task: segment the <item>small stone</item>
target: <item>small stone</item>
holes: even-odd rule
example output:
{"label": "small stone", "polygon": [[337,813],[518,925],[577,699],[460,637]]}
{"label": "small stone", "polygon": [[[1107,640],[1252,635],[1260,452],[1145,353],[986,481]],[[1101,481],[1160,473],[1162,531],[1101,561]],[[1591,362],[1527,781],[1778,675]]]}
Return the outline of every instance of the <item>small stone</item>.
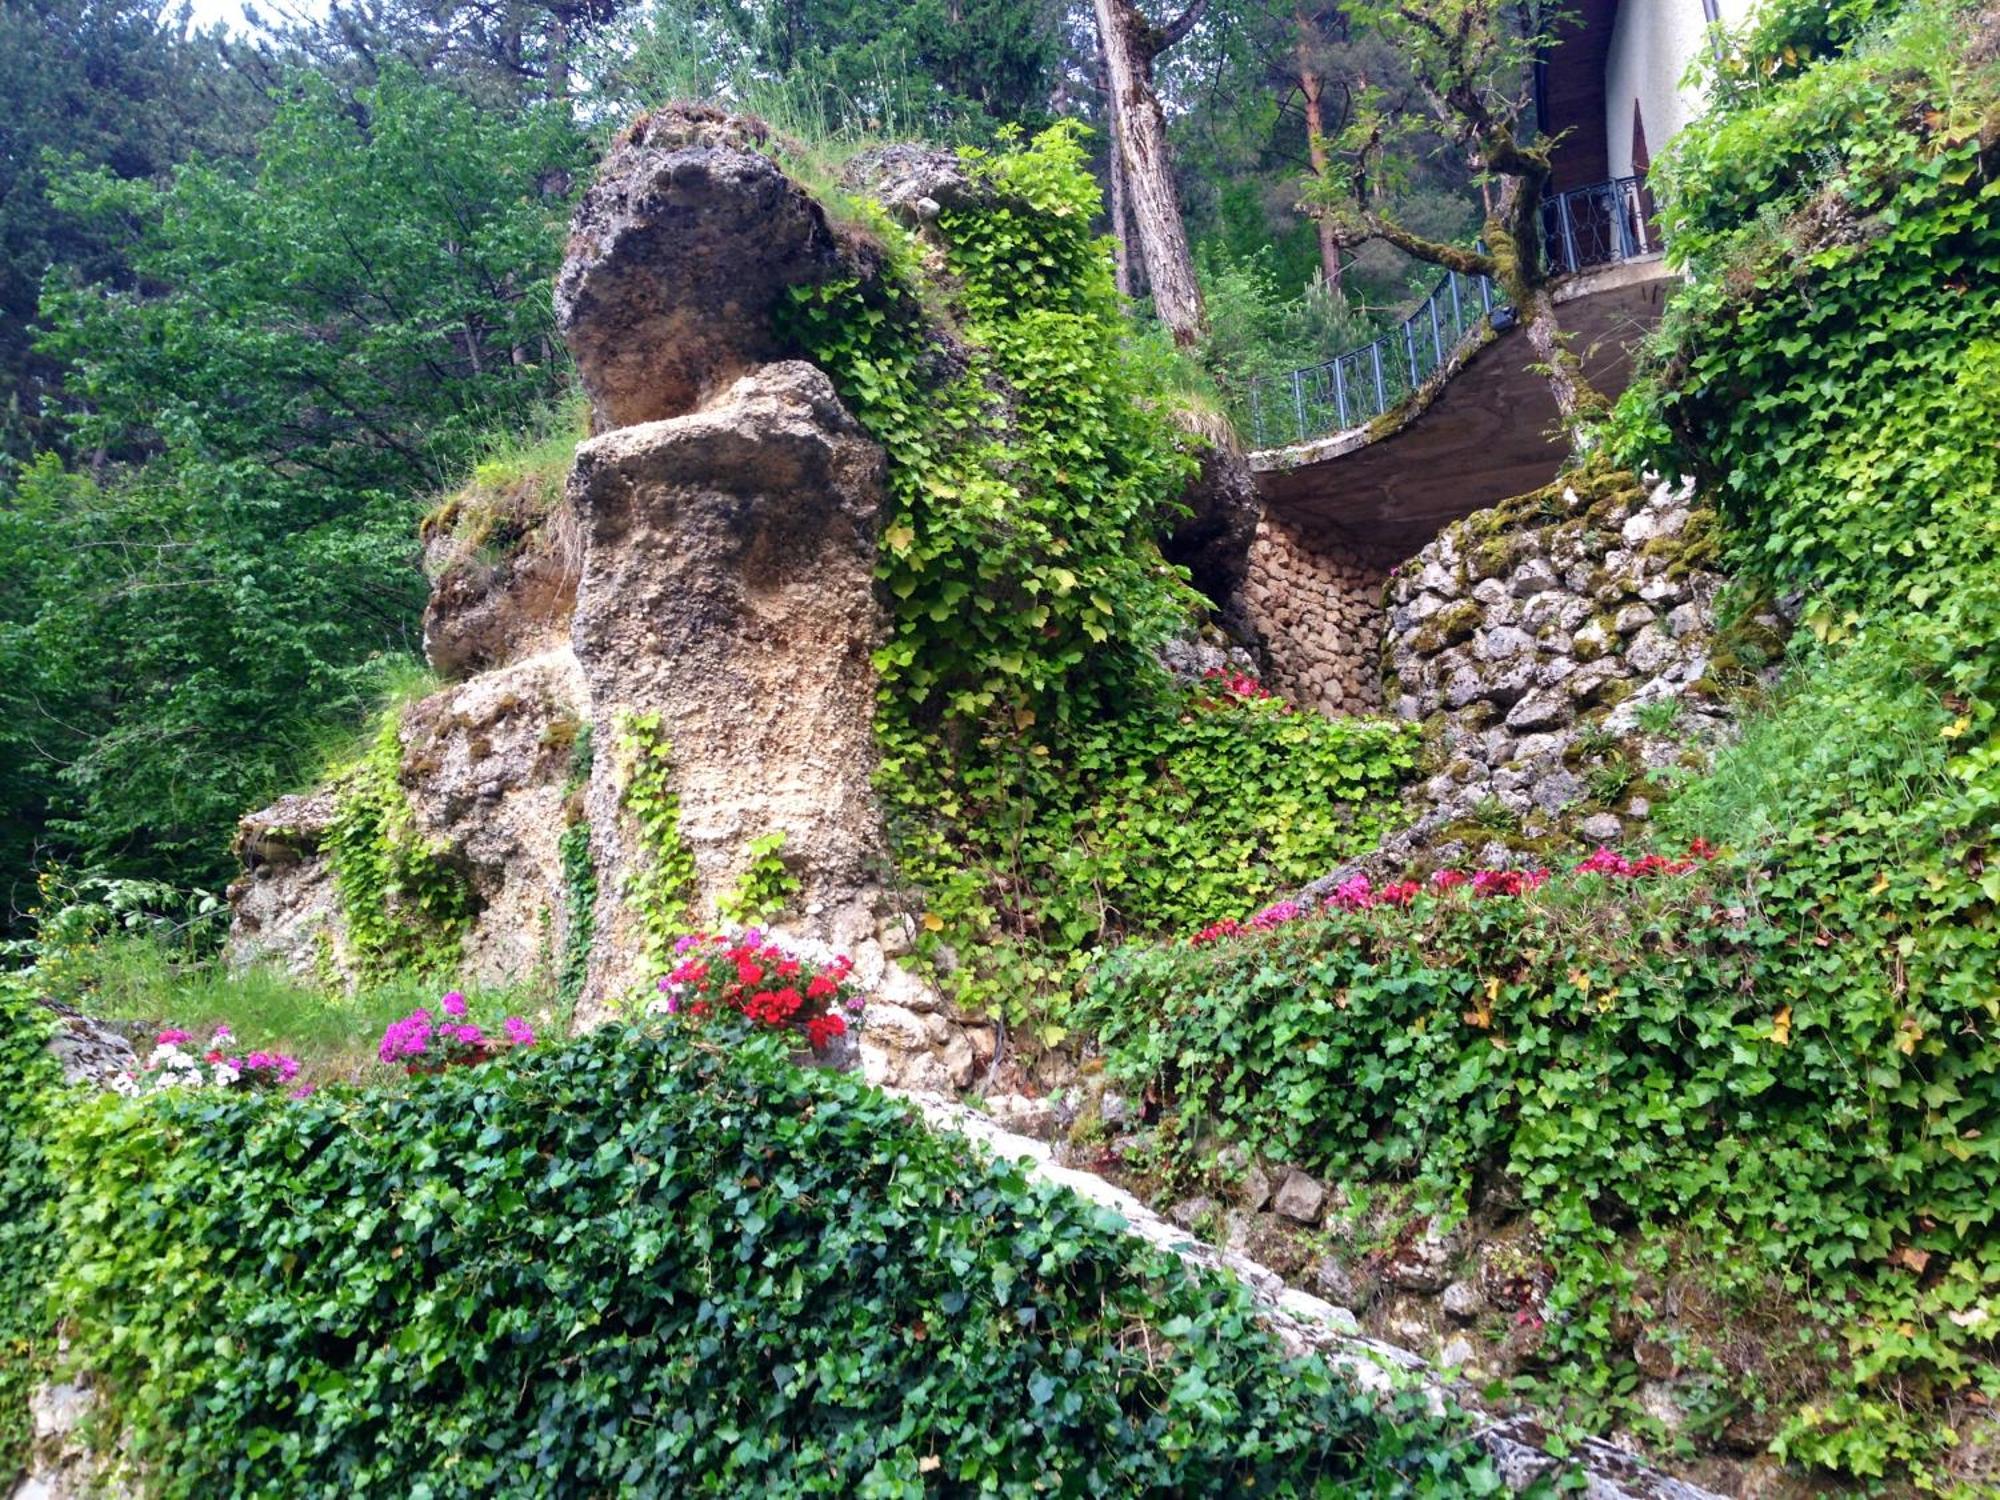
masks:
{"label": "small stone", "polygon": [[1487,629],[1475,640],[1475,651],[1484,660],[1493,662],[1510,660],[1524,652],[1533,651],[1534,641],[1526,632],[1515,627],[1503,625]]}
{"label": "small stone", "polygon": [[1217,1201],[1208,1195],[1197,1195],[1172,1204],[1167,1211],[1168,1219],[1181,1228],[1192,1231],[1199,1226],[1206,1228],[1213,1221],[1218,1209]]}
{"label": "small stone", "polygon": [[1546,690],[1525,695],[1508,711],[1505,721],[1508,728],[1520,731],[1553,729],[1568,724],[1573,718],[1574,710],[1566,694],[1558,691]]}
{"label": "small stone", "polygon": [[1363,1311],[1375,1300],[1380,1290],[1380,1280],[1359,1264],[1350,1265],[1330,1256],[1319,1261],[1313,1269],[1313,1280],[1321,1295],[1331,1302],[1356,1311]]}
{"label": "small stone", "polygon": [[1629,603],[1619,610],[1613,621],[1614,628],[1620,636],[1629,636],[1652,624],[1656,617],[1652,609],[1642,603]]}
{"label": "small stone", "polygon": [[1288,1169],[1278,1186],[1272,1205],[1277,1213],[1298,1223],[1312,1225],[1318,1222],[1324,1210],[1326,1191],[1323,1185],[1308,1174],[1294,1168]]}
{"label": "small stone", "polygon": [[1703,612],[1698,604],[1691,602],[1676,606],[1669,614],[1667,623],[1670,633],[1677,639],[1681,639],[1704,629]]}
{"label": "small stone", "polygon": [[1438,1352],[1437,1363],[1447,1369],[1463,1369],[1475,1366],[1478,1362],[1477,1348],[1466,1335],[1460,1334],[1453,1337],[1444,1343]]}
{"label": "small stone", "polygon": [[1679,1402],[1675,1389],[1672,1385],[1660,1380],[1649,1380],[1641,1384],[1638,1394],[1640,1407],[1670,1434],[1679,1432],[1685,1424],[1686,1414]]}
{"label": "small stone", "polygon": [[1548,561],[1531,557],[1520,565],[1511,582],[1511,591],[1517,599],[1556,588],[1560,579],[1555,569]]}
{"label": "small stone", "polygon": [[977,1058],[971,1041],[964,1031],[955,1028],[939,1053],[939,1060],[955,1087],[961,1091],[971,1086],[977,1071]]}
{"label": "small stone", "polygon": [[1099,1102],[1099,1115],[1106,1125],[1114,1127],[1123,1126],[1131,1119],[1130,1103],[1123,1094],[1107,1089],[1101,1096]]}
{"label": "small stone", "polygon": [[1442,1233],[1430,1222],[1423,1231],[1391,1254],[1384,1268],[1384,1280],[1403,1290],[1429,1293],[1441,1290],[1449,1281],[1448,1270],[1458,1251],[1458,1236],[1454,1233]]}
{"label": "small stone", "polygon": [[1579,778],[1567,770],[1556,770],[1537,778],[1530,788],[1530,797],[1535,806],[1545,813],[1555,813],[1579,799],[1585,787]]}
{"label": "small stone", "polygon": [[1584,838],[1599,845],[1612,846],[1622,840],[1624,832],[1622,823],[1616,815],[1609,813],[1597,813],[1581,821],[1578,829]]}
{"label": "small stone", "polygon": [[1223,1151],[1218,1163],[1229,1180],[1230,1193],[1237,1206],[1252,1213],[1262,1210],[1271,1199],[1272,1186],[1269,1176],[1246,1150],[1239,1146]]}
{"label": "small stone", "polygon": [[[1047,1139],[1055,1130],[1058,1123],[1057,1111],[1049,1101],[1044,1099],[1031,1099],[1019,1094],[989,1095],[985,1102],[987,1114],[998,1124],[1009,1131],[1039,1139]],[[869,1019],[869,1030],[873,1030],[874,1022],[872,1009]]]}
{"label": "small stone", "polygon": [[1655,1380],[1670,1380],[1678,1373],[1678,1363],[1671,1348],[1663,1342],[1646,1336],[1642,1336],[1633,1342],[1632,1351],[1635,1364],[1641,1373]]}
{"label": "small stone", "polygon": [[1486,1300],[1476,1284],[1468,1280],[1457,1280],[1447,1286],[1441,1298],[1441,1305],[1446,1315],[1459,1322],[1466,1323],[1474,1321],[1486,1310]]}
{"label": "small stone", "polygon": [[1650,623],[1635,634],[1627,647],[1625,659],[1635,672],[1648,676],[1656,674],[1673,662],[1677,654],[1676,648],[1670,637],[1655,624]]}

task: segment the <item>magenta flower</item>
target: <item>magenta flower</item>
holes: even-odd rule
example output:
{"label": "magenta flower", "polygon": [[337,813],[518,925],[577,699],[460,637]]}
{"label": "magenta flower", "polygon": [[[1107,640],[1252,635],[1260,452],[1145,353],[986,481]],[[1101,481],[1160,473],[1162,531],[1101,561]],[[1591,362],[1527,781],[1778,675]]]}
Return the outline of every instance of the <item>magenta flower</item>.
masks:
{"label": "magenta flower", "polygon": [[503,1028],[509,1042],[516,1046],[530,1046],[534,1044],[535,1037],[531,1027],[522,1018],[510,1016],[503,1021]]}
{"label": "magenta flower", "polygon": [[467,1014],[467,1006],[465,998],[461,992],[454,991],[446,993],[442,1001],[442,1010],[447,1016],[462,1017]]}
{"label": "magenta flower", "polygon": [[179,1046],[192,1040],[191,1033],[177,1028],[168,1028],[161,1031],[156,1038],[156,1044],[164,1046]]}

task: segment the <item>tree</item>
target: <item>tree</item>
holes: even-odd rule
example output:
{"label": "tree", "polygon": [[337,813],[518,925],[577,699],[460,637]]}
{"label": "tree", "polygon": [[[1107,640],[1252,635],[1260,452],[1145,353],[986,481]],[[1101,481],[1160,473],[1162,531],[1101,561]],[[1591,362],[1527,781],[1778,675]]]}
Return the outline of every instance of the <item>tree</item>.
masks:
{"label": "tree", "polygon": [[1180,346],[1197,344],[1206,330],[1206,314],[1176,190],[1164,111],[1154,85],[1153,70],[1159,56],[1194,30],[1206,10],[1208,0],[1196,0],[1164,27],[1149,22],[1133,0],[1093,0],[1108,79],[1113,133],[1125,165],[1125,191],[1140,245],[1157,316]]}
{"label": "tree", "polygon": [[50,200],[50,184],[66,170],[95,167],[123,180],[154,181],[194,153],[236,155],[270,115],[259,90],[238,70],[236,51],[219,32],[195,32],[184,6],[174,11],[162,0],[0,0],[0,208],[0,464],[25,461],[37,447],[58,441],[59,367],[32,349],[41,280],[51,267],[73,268],[94,280],[130,283],[123,242],[61,212]]}
{"label": "tree", "polygon": [[1585,379],[1557,319],[1541,239],[1541,208],[1551,172],[1551,142],[1527,140],[1532,104],[1530,63],[1554,43],[1553,18],[1490,0],[1372,0],[1354,11],[1401,51],[1439,129],[1454,149],[1470,153],[1484,173],[1499,180],[1483,223],[1484,249],[1471,249],[1415,233],[1384,207],[1384,198],[1404,165],[1397,153],[1428,126],[1420,115],[1390,113],[1378,88],[1359,99],[1349,125],[1336,144],[1343,170],[1307,181],[1303,196],[1343,248],[1380,240],[1430,264],[1495,280],[1513,304],[1573,441],[1587,443],[1589,425],[1604,403]]}
{"label": "tree", "polygon": [[[0,759],[10,862],[42,851],[132,874],[212,884],[225,874],[235,816],[312,770],[312,744],[356,719],[389,668],[411,661],[425,585],[416,564],[418,499],[470,460],[491,428],[517,426],[565,382],[549,294],[569,204],[547,188],[579,167],[583,144],[564,110],[538,109],[511,121],[481,114],[462,94],[395,67],[349,102],[327,81],[306,78],[259,140],[255,171],[230,162],[186,165],[166,188],[88,172],[56,194],[60,207],[129,242],[138,284],[50,285],[42,350],[63,361],[83,407],[72,423],[79,448],[151,453],[145,464],[86,477],[45,458],[0,498]],[[18,862],[0,881],[19,888]]]}

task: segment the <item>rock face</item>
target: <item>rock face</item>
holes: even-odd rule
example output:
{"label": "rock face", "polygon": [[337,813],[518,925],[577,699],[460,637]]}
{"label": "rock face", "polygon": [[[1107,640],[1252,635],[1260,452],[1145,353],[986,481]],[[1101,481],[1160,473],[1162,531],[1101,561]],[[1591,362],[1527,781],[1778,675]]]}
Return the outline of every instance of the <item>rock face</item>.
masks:
{"label": "rock face", "polygon": [[[463,941],[460,977],[469,983],[498,985],[546,976],[565,940],[569,916],[558,845],[566,825],[563,791],[578,730],[588,715],[583,679],[567,646],[494,669],[411,705],[402,718],[397,780],[408,800],[415,834],[437,849],[464,882],[474,915]],[[352,981],[358,972],[325,847],[344,789],[338,784],[285,798],[240,820],[236,846],[245,873],[229,889],[232,911],[229,956],[233,968],[273,962],[299,979]]]}
{"label": "rock face", "polygon": [[[796,905],[808,934],[845,946],[874,939],[887,869],[886,840],[871,789],[874,677],[870,656],[885,627],[873,594],[876,529],[884,482],[883,456],[842,408],[825,376],[810,364],[786,361],[749,374],[701,412],[607,432],[580,448],[570,488],[586,542],[573,634],[576,655],[592,696],[612,714],[657,712],[673,747],[673,782],[682,807],[681,827],[709,913],[747,866],[751,839],[781,831],[787,868],[802,882]],[[593,775],[588,801],[600,878],[599,953],[589,991],[600,999],[629,986],[639,945],[621,890],[638,854],[622,816],[623,767],[605,755]],[[608,746],[618,726],[599,723]]]}
{"label": "rock face", "polygon": [[488,538],[475,545],[449,534],[426,537],[425,564],[433,583],[422,621],[424,656],[442,677],[455,681],[565,643],[580,570],[580,542],[567,509],[560,509],[523,535]]}
{"label": "rock face", "polygon": [[1258,532],[1262,507],[1245,456],[1222,443],[1207,443],[1200,452],[1200,468],[1181,498],[1189,512],[1161,542],[1161,551],[1168,561],[1188,567],[1194,585],[1214,604],[1222,626],[1240,638],[1255,639],[1258,629],[1244,593],[1251,569],[1251,549]]}
{"label": "rock face", "polygon": [[[620,740],[634,716],[656,715],[668,750],[664,788],[679,802],[675,841],[693,865],[687,922],[711,925],[754,858],[751,841],[782,833],[779,857],[797,889],[771,931],[808,953],[846,952],[873,1004],[859,1057],[873,1080],[938,1091],[967,1087],[994,1060],[995,1033],[948,1018],[939,995],[895,964],[914,936],[891,886],[886,834],[873,790],[874,651],[886,627],[873,582],[885,462],[815,366],[783,358],[773,310],[787,288],[833,273],[869,274],[865,247],[846,261],[819,208],[764,155],[761,125],[679,106],[642,119],[623,135],[580,209],[557,295],[561,321],[594,407],[598,435],[580,446],[558,510],[486,496],[495,513],[436,537],[427,644],[445,675],[477,674],[403,711],[395,776],[414,835],[463,881],[472,915],[461,945],[463,979],[496,984],[576,972],[587,913],[580,1021],[603,1019],[650,982],[630,880],[658,859],[627,803],[635,764]],[[326,849],[346,788],[334,785],[244,818],[238,842],[246,873],[233,888],[232,962],[277,961],[300,976],[353,980],[356,971]],[[957,165],[918,151],[876,161],[883,190],[908,207],[950,194]],[[588,886],[565,868],[565,833],[587,823]],[[512,549],[496,564],[466,539],[499,535]],[[590,731],[588,775],[571,748]]]}
{"label": "rock face", "polygon": [[760,124],[699,106],[677,105],[639,117],[622,132],[575,214],[568,253],[554,292],[557,318],[602,431],[692,412],[747,372],[783,352],[771,315],[787,288],[833,276],[843,265],[841,253],[821,207],[761,151],[769,136]]}

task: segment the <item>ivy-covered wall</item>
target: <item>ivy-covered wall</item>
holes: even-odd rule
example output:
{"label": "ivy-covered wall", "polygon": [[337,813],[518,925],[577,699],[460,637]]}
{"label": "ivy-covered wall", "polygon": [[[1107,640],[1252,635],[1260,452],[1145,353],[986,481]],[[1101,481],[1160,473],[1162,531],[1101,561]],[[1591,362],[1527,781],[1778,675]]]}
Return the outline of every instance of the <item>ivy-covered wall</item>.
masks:
{"label": "ivy-covered wall", "polygon": [[1117,305],[1107,245],[1091,231],[1100,204],[1076,127],[1059,126],[1024,145],[964,156],[959,184],[932,219],[872,224],[883,254],[881,274],[795,292],[794,333],[890,457],[878,576],[891,610],[889,640],[877,654],[879,774],[902,874],[920,893],[926,915],[920,945],[956,997],[978,1008],[1036,1011],[1048,1035],[1060,1033],[1065,1000],[1090,951],[1116,939],[1210,920],[1314,875],[1372,842],[1393,815],[1393,793],[1413,761],[1410,731],[1369,719],[1333,722],[1215,684],[1177,685],[1154,654],[1207,608],[1157,547],[1197,466],[1171,406],[1173,352],[1132,331]]}

